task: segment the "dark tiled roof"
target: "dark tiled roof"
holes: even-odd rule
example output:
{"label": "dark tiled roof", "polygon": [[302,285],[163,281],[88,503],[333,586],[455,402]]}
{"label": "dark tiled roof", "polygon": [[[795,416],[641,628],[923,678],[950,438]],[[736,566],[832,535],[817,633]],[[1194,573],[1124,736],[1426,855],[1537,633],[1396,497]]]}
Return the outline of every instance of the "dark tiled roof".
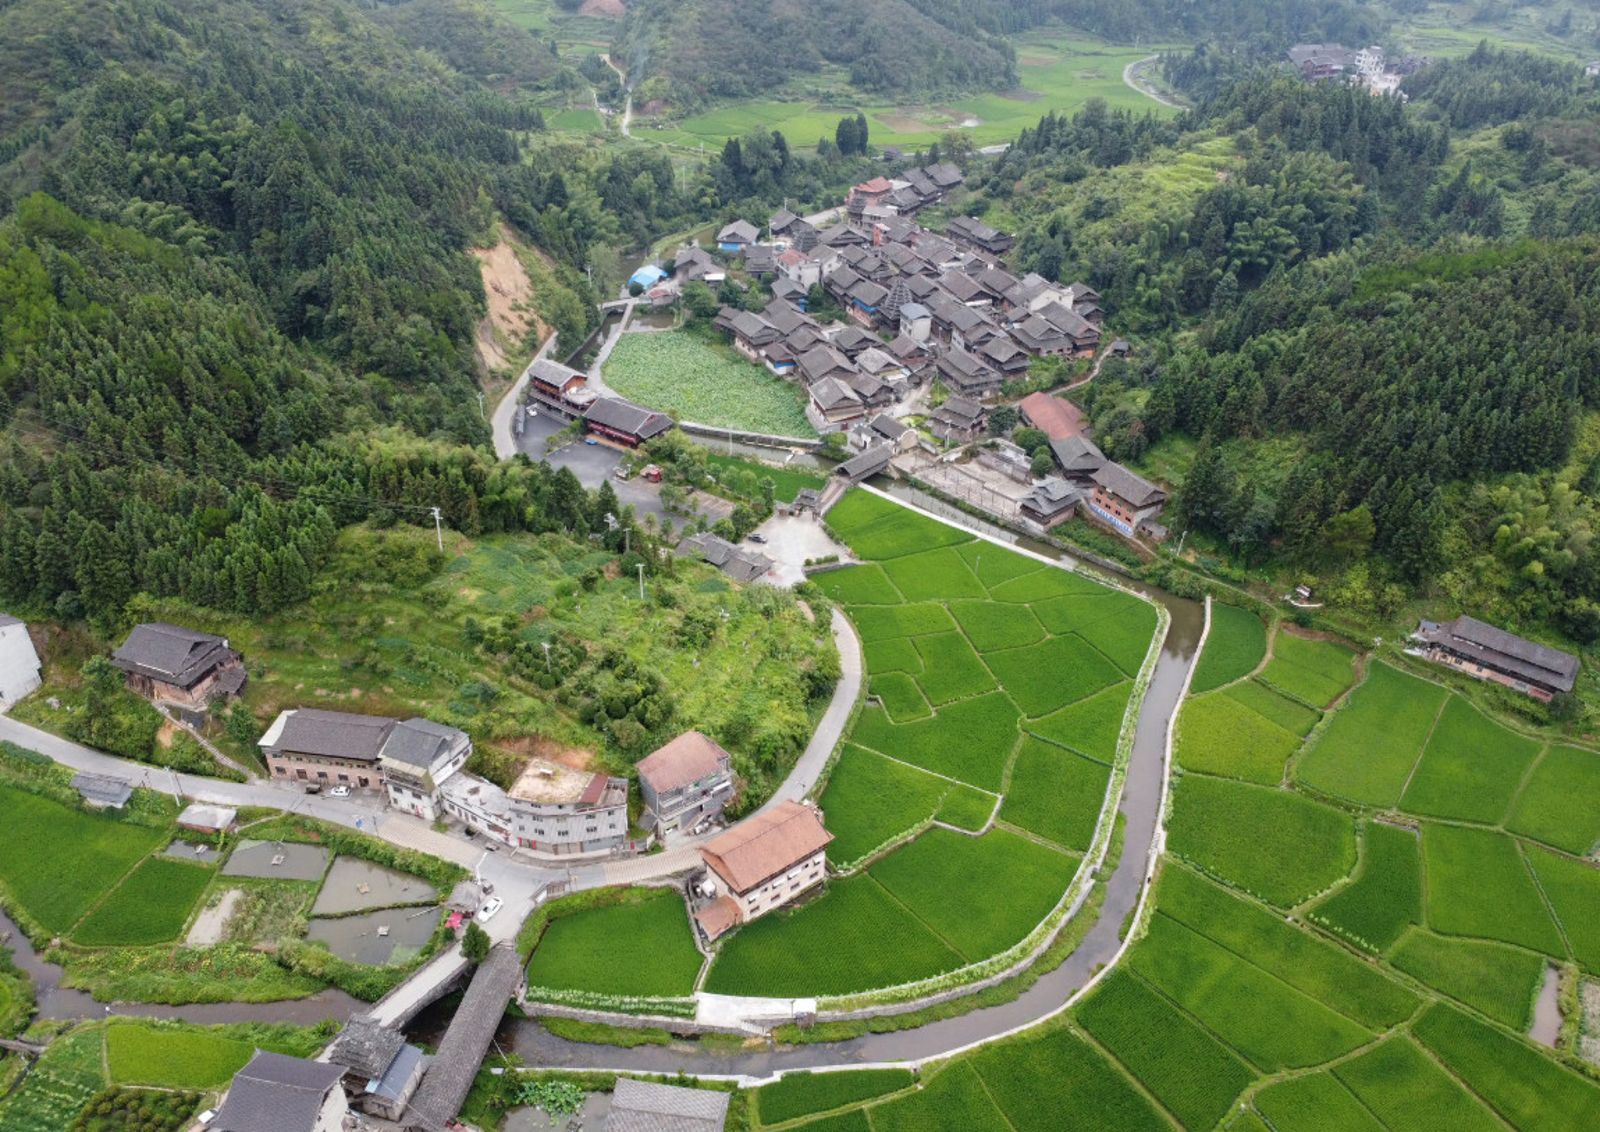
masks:
{"label": "dark tiled roof", "polygon": [[422,718],[414,718],[398,724],[391,731],[379,752],[383,759],[393,759],[424,770],[430,768],[437,759],[444,756],[461,740],[467,738],[463,732]]}
{"label": "dark tiled roof", "polygon": [[1079,434],[1062,440],[1051,441],[1050,446],[1057,460],[1065,471],[1081,474],[1091,474],[1106,463],[1106,458],[1099,448],[1083,435]]}
{"label": "dark tiled roof", "polygon": [[114,777],[83,772],[72,777],[71,784],[84,800],[102,805],[118,807],[124,806],[131,796],[132,788],[128,781]]}
{"label": "dark tiled roof", "polygon": [[718,234],[718,242],[728,242],[749,243],[754,241],[759,235],[758,230],[750,223],[741,219],[732,222],[722,228]]}
{"label": "dark tiled roof", "polygon": [[960,396],[951,396],[934,413],[932,417],[943,422],[961,427],[971,427],[981,422],[987,414],[986,410],[979,402]]}
{"label": "dark tiled roof", "polygon": [[376,761],[395,721],[388,718],[302,707],[284,712],[279,720],[281,727],[271,728],[262,742],[271,749],[309,755]]}
{"label": "dark tiled roof", "polygon": [[730,1093],[645,1082],[619,1076],[616,1083],[604,1132],[721,1132],[727,1119]]}
{"label": "dark tiled roof", "polygon": [[328,1092],[337,1086],[344,1073],[344,1066],[301,1059],[258,1050],[249,1063],[235,1075],[224,1103],[210,1126],[211,1132],[312,1132]]}
{"label": "dark tiled roof", "polygon": [[1492,667],[1502,669],[1527,681],[1566,692],[1573,687],[1580,668],[1578,657],[1563,651],[1531,641],[1463,614],[1453,621],[1442,623],[1422,622],[1416,635],[1425,641],[1482,661]]}
{"label": "dark tiled roof", "polygon": [[1107,462],[1094,472],[1093,477],[1095,483],[1135,507],[1143,507],[1166,499],[1166,492],[1162,489],[1120,465],[1112,462]]}
{"label": "dark tiled roof", "polygon": [[477,969],[411,1105],[407,1128],[419,1132],[435,1132],[458,1114],[519,981],[522,966],[513,947],[505,942],[495,945]]}
{"label": "dark tiled roof", "polygon": [[882,471],[889,466],[892,456],[892,450],[888,444],[881,444],[870,448],[838,466],[835,472],[851,482],[858,482]]}
{"label": "dark tiled roof", "polygon": [[327,1055],[329,1061],[367,1078],[381,1078],[406,1042],[399,1032],[382,1025],[366,1014],[351,1017],[329,1048]]}
{"label": "dark tiled roof", "polygon": [[601,397],[585,412],[585,418],[591,422],[613,430],[646,439],[667,431],[672,425],[671,419],[664,414],[647,409],[620,398],[612,397]]}
{"label": "dark tiled roof", "polygon": [[124,671],[141,674],[181,688],[191,688],[218,666],[237,656],[229,648],[225,638],[165,623],[138,624],[112,655],[112,663]]}

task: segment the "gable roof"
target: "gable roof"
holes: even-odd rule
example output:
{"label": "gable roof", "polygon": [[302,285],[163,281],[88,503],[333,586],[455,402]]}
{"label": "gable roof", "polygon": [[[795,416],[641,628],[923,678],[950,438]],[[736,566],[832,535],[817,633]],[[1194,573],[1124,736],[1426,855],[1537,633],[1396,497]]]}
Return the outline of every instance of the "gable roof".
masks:
{"label": "gable roof", "polygon": [[1093,473],[1106,463],[1106,458],[1099,448],[1081,433],[1064,439],[1050,441],[1051,450],[1064,471],[1085,474]]}
{"label": "gable roof", "polygon": [[531,365],[530,374],[536,380],[563,389],[569,384],[576,382],[580,384],[586,382],[586,374],[546,358],[539,358]]}
{"label": "gable roof", "polygon": [[81,772],[74,775],[71,781],[73,787],[86,802],[119,808],[126,804],[131,797],[132,787],[129,781],[116,777],[85,772]]}
{"label": "gable roof", "polygon": [[987,410],[979,402],[963,396],[952,395],[932,415],[932,419],[945,423],[970,428],[980,422],[987,414]]}
{"label": "gable roof", "polygon": [[713,740],[698,730],[690,730],[676,737],[637,763],[635,767],[642,781],[648,781],[656,793],[666,793],[711,776],[731,762],[731,755]]}
{"label": "gable roof", "polygon": [[367,1078],[381,1078],[406,1042],[402,1034],[381,1024],[369,1015],[354,1015],[348,1021],[328,1049],[327,1056],[329,1061]]}
{"label": "gable roof", "polygon": [[1035,392],[1024,397],[1018,404],[1018,409],[1032,426],[1044,432],[1049,440],[1064,440],[1083,432],[1085,417],[1081,408],[1069,401],[1041,392]]}
{"label": "gable roof", "polygon": [[396,721],[389,718],[311,708],[283,710],[259,741],[260,747],[310,755],[375,761]]}
{"label": "gable roof", "polygon": [[1569,653],[1532,641],[1463,614],[1453,621],[1437,624],[1423,621],[1417,635],[1430,642],[1442,644],[1455,651],[1480,657],[1497,667],[1510,669],[1528,680],[1567,691],[1573,687],[1580,668],[1579,658]]}
{"label": "gable roof", "polygon": [[757,239],[759,233],[755,226],[744,220],[740,219],[731,222],[723,227],[719,232],[717,238],[720,243],[750,243]]}
{"label": "gable roof", "polygon": [[786,800],[748,818],[706,843],[701,851],[708,867],[736,892],[745,893],[812,856],[833,840],[833,835],[826,830],[814,808]]}
{"label": "gable roof", "polygon": [[126,639],[112,654],[112,663],[121,670],[146,676],[183,688],[191,688],[218,666],[236,657],[225,638],[162,622],[153,622],[136,625]]}
{"label": "gable roof", "polygon": [[1093,473],[1094,482],[1108,492],[1126,501],[1135,507],[1144,507],[1164,500],[1167,494],[1163,489],[1118,464],[1108,461]]}
{"label": "gable roof", "polygon": [[647,439],[671,428],[672,420],[664,414],[649,410],[618,397],[600,397],[584,414],[586,420],[614,430]]}
{"label": "gable roof", "polygon": [[719,1132],[724,1127],[730,1102],[730,1094],[726,1092],[660,1084],[620,1076],[616,1081],[604,1132]]}
{"label": "gable roof", "polygon": [[521,963],[513,946],[503,942],[492,947],[487,957],[480,963],[411,1104],[407,1128],[438,1129],[457,1116],[521,977]]}
{"label": "gable roof", "polygon": [[795,214],[786,208],[781,208],[772,214],[769,220],[769,230],[776,234],[784,232],[800,218]]}
{"label": "gable roof", "polygon": [[446,756],[465,735],[461,730],[418,717],[395,725],[380,749],[380,758],[392,759],[426,771],[439,759]]}
{"label": "gable roof", "polygon": [[258,1050],[247,1065],[235,1075],[224,1102],[210,1126],[213,1132],[312,1132],[322,1107],[331,1089],[337,1086],[344,1072],[344,1066],[311,1061]]}

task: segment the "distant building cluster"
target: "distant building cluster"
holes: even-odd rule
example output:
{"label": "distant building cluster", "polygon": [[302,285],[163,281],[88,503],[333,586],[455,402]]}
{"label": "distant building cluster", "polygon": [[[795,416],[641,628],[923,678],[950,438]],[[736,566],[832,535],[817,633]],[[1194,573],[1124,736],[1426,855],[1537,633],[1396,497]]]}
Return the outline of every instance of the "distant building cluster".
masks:
{"label": "distant building cluster", "polygon": [[1312,81],[1339,79],[1362,87],[1374,94],[1396,94],[1404,77],[1416,72],[1427,61],[1422,57],[1408,56],[1395,60],[1387,59],[1383,48],[1375,45],[1357,49],[1350,49],[1335,43],[1319,44],[1297,44],[1287,50],[1287,58],[1303,78]]}

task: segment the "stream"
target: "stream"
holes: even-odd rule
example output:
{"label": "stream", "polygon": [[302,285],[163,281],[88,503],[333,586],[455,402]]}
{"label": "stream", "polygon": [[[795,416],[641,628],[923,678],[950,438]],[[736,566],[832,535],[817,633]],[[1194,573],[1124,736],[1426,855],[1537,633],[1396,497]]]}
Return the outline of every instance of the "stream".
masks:
{"label": "stream", "polygon": [[[1123,853],[1108,879],[1097,918],[1077,948],[1055,969],[1045,974],[1015,1000],[899,1032],[874,1034],[839,1042],[769,1050],[712,1051],[691,1043],[625,1049],[570,1041],[553,1036],[536,1022],[518,1019],[509,1024],[512,1050],[528,1065],[694,1075],[765,1077],[777,1072],[835,1066],[915,1061],[944,1055],[1043,1021],[1064,1007],[1065,1002],[1118,953],[1121,930],[1138,904],[1151,857],[1162,795],[1168,726],[1176,711],[1196,656],[1204,622],[1203,605],[1142,586],[1135,586],[1166,607],[1172,617],[1135,728],[1132,752],[1119,809],[1126,821]],[[895,483],[889,493],[1020,547],[1069,563],[1071,556],[964,515],[914,489]]]}

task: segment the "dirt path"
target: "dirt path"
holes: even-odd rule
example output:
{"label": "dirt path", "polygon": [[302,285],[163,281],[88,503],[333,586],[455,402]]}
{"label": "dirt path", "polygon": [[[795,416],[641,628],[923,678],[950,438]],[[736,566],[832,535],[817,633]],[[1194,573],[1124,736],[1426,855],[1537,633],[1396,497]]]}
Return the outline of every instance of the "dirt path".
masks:
{"label": "dirt path", "polygon": [[1122,73],[1122,81],[1130,88],[1163,106],[1175,109],[1185,109],[1183,104],[1173,100],[1160,93],[1149,83],[1141,80],[1137,72],[1142,68],[1158,60],[1160,56],[1153,54],[1144,58],[1127,64]]}
{"label": "dirt path", "polygon": [[228,889],[216,904],[202,910],[196,918],[186,939],[186,945],[192,947],[214,945],[222,940],[224,930],[238,903],[244,894],[240,888]]}
{"label": "dirt path", "polygon": [[633,98],[631,88],[628,83],[626,74],[621,67],[617,65],[608,53],[602,53],[601,58],[616,74],[623,88],[625,99],[620,125],[621,134],[625,137],[631,137],[631,126],[633,103]]}

